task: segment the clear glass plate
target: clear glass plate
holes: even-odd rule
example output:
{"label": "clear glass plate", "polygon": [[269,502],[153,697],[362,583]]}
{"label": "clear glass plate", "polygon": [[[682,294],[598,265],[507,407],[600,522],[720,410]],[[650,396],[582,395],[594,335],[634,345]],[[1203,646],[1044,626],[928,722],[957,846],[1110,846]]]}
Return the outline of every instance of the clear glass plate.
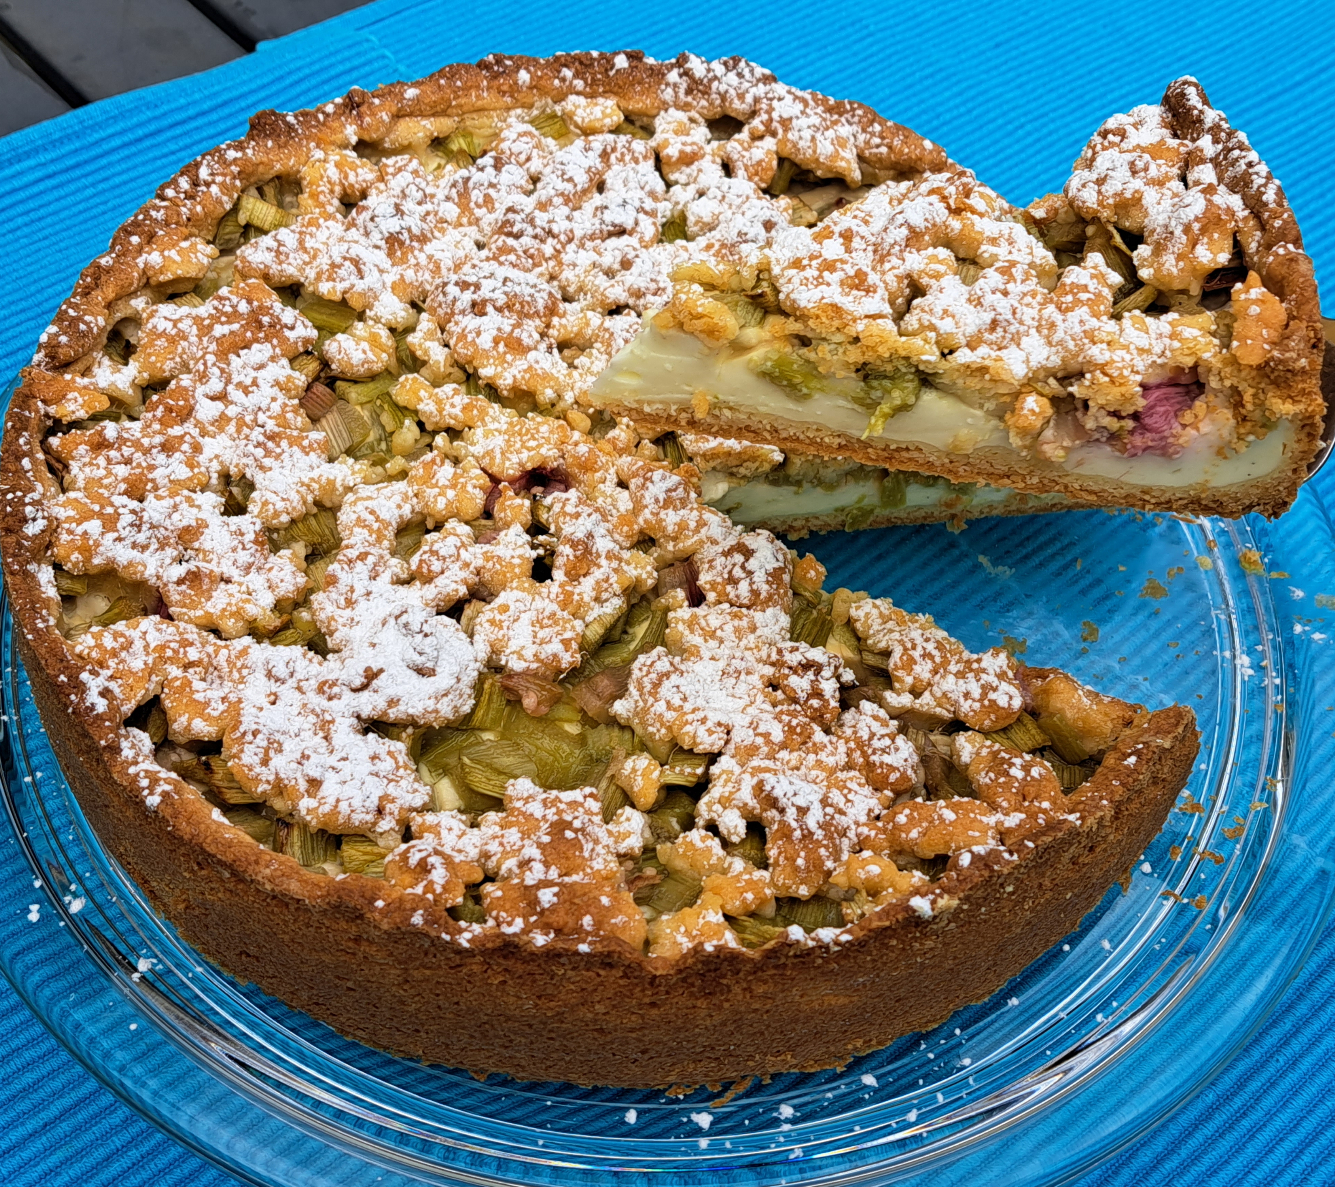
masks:
{"label": "clear glass plate", "polygon": [[1092,512],[974,522],[962,534],[931,526],[831,536],[803,542],[829,566],[832,580],[929,612],[974,649],[1004,643],[1035,664],[1065,667],[1098,688],[1151,706],[1181,700],[1197,710],[1203,745],[1189,791],[1122,891],[1115,886],[1081,927],[986,1002],[836,1071],[778,1076],[731,1093],[705,1087],[686,1095],[489,1080],[396,1059],[355,1043],[209,966],[160,919],[90,830],[54,759],[15,654],[8,612],[0,636],[4,668],[3,807],[11,833],[0,839],[0,965],[29,1005],[101,1082],[152,1121],[239,1177],[261,1184],[643,1184],[655,1179],[685,1185],[1057,1183],[1078,1175],[1159,1121],[1209,1080],[1263,1020],[1308,953],[1332,904],[1328,779],[1335,684],[1323,591],[1335,591],[1330,523],[1311,489],[1279,524],[1196,522],[1176,517]]}

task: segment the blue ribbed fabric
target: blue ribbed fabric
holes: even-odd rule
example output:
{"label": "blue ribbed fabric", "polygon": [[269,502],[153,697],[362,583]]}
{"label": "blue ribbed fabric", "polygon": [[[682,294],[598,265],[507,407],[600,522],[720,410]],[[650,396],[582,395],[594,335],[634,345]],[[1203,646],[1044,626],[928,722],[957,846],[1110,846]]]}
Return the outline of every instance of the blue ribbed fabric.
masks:
{"label": "blue ribbed fabric", "polygon": [[[262,46],[256,54],[201,75],[107,100],[0,140],[0,269],[8,295],[0,355],[0,382],[28,360],[36,337],[86,261],[103,249],[112,231],[171,173],[198,152],[244,131],[248,114],[262,107],[296,108],[336,96],[352,85],[373,86],[495,51],[542,54],[571,49],[639,47],[660,58],[688,49],[709,56],[741,54],[767,65],[788,82],[863,101],[945,145],[953,157],[1017,202],[1059,187],[1082,143],[1107,114],[1158,98],[1169,79],[1191,72],[1251,140],[1287,188],[1321,277],[1335,277],[1335,209],[1326,201],[1328,129],[1335,124],[1335,73],[1330,68],[1335,9],[1322,3],[1110,6],[915,0],[767,10],[682,0],[668,6],[383,0],[323,25]],[[1080,1182],[1082,1187],[1145,1187],[1184,1183],[1282,1187],[1335,1182],[1335,1143],[1328,1070],[1335,1055],[1335,935],[1326,934],[1279,1009],[1226,1071],[1166,1124]],[[0,1171],[9,1187],[218,1187],[236,1180],[198,1160],[124,1107],[77,1065],[0,982]]]}

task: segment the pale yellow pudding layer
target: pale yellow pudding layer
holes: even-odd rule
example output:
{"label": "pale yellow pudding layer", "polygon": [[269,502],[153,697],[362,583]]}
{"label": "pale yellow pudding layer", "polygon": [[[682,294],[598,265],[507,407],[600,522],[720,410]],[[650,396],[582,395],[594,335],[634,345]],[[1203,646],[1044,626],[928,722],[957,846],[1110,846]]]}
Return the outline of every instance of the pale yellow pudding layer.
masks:
{"label": "pale yellow pudding layer", "polygon": [[[839,432],[860,440],[868,422],[868,413],[840,392],[859,388],[857,379],[830,379],[829,393],[802,401],[751,370],[747,360],[754,351],[715,350],[692,335],[677,330],[661,331],[647,317],[641,333],[616,355],[588,393],[596,406],[614,405],[668,408],[690,405],[703,392],[712,407],[762,418],[776,426]],[[1050,461],[1014,450],[999,413],[977,409],[955,396],[925,384],[913,407],[889,419],[881,432],[868,440],[946,451],[958,457],[984,449],[993,460],[1009,456],[1026,469],[1059,470],[1141,486],[1185,487],[1200,484],[1223,486],[1255,480],[1280,469],[1292,440],[1292,425],[1286,422],[1241,452],[1221,456],[1219,444],[1208,432],[1200,435],[1175,459],[1146,453],[1130,458],[1097,441],[1074,445],[1063,462]]]}
{"label": "pale yellow pudding layer", "polygon": [[870,512],[877,518],[902,515],[906,519],[922,519],[927,511],[940,511],[943,519],[958,511],[969,517],[1013,510],[1042,511],[1049,504],[1067,506],[1070,501],[1063,495],[1026,496],[1001,488],[981,484],[969,492],[944,481],[921,483],[909,479],[905,485],[902,500],[888,505],[882,502],[883,482],[877,477],[863,474],[832,485],[781,482],[759,478],[738,485],[715,473],[709,471],[703,476],[702,493],[704,500],[744,526],[758,525],[781,529],[785,522]]}

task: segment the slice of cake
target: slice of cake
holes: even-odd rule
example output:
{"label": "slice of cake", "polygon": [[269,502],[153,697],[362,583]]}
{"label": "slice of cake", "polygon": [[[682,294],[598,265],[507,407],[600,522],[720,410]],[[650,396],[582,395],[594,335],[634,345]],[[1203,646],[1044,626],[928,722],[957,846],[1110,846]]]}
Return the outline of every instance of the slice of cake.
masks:
{"label": "slice of cake", "polygon": [[[204,155],[121,230],[63,307],[8,411],[1,461],[0,551],[24,661],[55,752],[97,833],[184,937],[224,968],[360,1040],[412,1057],[529,1079],[654,1086],[831,1066],[983,998],[1074,927],[1153,839],[1190,771],[1198,739],[1190,709],[1132,705],[994,649],[975,654],[924,615],[825,583],[821,566],[704,503],[701,471],[672,436],[653,441],[579,402],[652,309],[673,299],[669,273],[706,238],[736,251],[803,213],[760,187],[799,169],[890,186],[948,164],[938,149],[860,108],[791,90],[748,63],[656,62],[621,54],[490,60],[287,117],[259,117],[249,137]],[[774,451],[687,438],[709,474],[778,467]],[[784,472],[817,488],[896,481],[789,457]],[[698,188],[681,171],[719,158],[733,165]]]}
{"label": "slice of cake", "polygon": [[[874,184],[852,179],[827,183],[803,173],[780,179],[789,195],[803,176],[810,215],[738,250],[720,251],[703,232],[672,271],[672,295],[590,389],[594,405],[634,417],[649,431],[684,429],[885,467],[1083,502],[1234,516],[1257,510],[1275,516],[1290,504],[1318,447],[1324,409],[1319,383],[1323,344],[1312,268],[1284,193],[1241,133],[1231,128],[1192,78],[1170,85],[1161,103],[1108,119],[1087,145],[1063,190],[1019,211],[968,173],[936,168]],[[681,183],[709,175],[710,162],[698,162]]]}

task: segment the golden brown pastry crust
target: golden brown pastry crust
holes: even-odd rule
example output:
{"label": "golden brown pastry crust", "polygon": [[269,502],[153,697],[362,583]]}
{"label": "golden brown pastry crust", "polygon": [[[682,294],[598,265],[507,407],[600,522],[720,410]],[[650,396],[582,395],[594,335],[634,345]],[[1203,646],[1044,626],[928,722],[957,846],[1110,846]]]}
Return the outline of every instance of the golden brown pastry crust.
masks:
{"label": "golden brown pastry crust", "polygon": [[[1117,742],[1094,777],[1071,797],[1081,819],[1050,824],[1015,861],[997,851],[943,876],[954,905],[926,919],[906,905],[892,905],[848,928],[851,940],[828,948],[781,941],[763,950],[694,951],[672,961],[625,947],[585,954],[563,938],[541,947],[491,931],[469,948],[439,939],[458,930],[444,909],[379,880],[321,877],[218,822],[211,806],[179,778],[146,762],[113,710],[96,708],[84,693],[86,672],[55,627],[56,598],[49,582],[49,521],[40,508],[56,488],[43,453],[39,382],[29,381],[10,404],[0,462],[0,546],[20,651],[55,751],[98,835],[186,939],[227,970],[365,1042],[412,1057],[525,1078],[652,1086],[824,1067],[941,1021],[961,1005],[981,999],[1078,924],[1157,832],[1194,761],[1197,735],[1190,710],[1175,707],[1144,716]],[[649,63],[632,54],[614,77],[611,57],[577,55],[544,62],[506,58],[446,69],[425,82],[360,93],[295,117],[261,114],[245,140],[201,157],[118,232],[110,252],[88,268],[42,344],[33,374],[55,370],[99,343],[111,304],[145,284],[144,259],[158,234],[185,227],[208,231],[244,188],[348,129],[374,131],[394,116],[512,104],[569,89],[560,72],[570,69],[633,112],[656,100],[674,64]],[[940,149],[855,105],[819,99],[863,127],[867,160],[879,169],[944,167]],[[681,102],[732,115],[729,105],[689,70],[681,74]],[[776,1048],[775,1015],[795,1023]]]}
{"label": "golden brown pastry crust", "polygon": [[[944,522],[953,525],[961,525],[975,518],[1012,517],[1060,511],[1087,510],[1089,506],[1076,500],[1034,500],[1022,492],[1017,492],[1003,503],[988,503],[984,509],[972,510],[967,500],[962,497],[926,507],[890,509],[873,513],[865,523],[860,524],[858,530],[895,526],[913,526]],[[782,517],[757,521],[754,525],[799,540],[810,533],[823,533],[846,530],[845,512]]]}

